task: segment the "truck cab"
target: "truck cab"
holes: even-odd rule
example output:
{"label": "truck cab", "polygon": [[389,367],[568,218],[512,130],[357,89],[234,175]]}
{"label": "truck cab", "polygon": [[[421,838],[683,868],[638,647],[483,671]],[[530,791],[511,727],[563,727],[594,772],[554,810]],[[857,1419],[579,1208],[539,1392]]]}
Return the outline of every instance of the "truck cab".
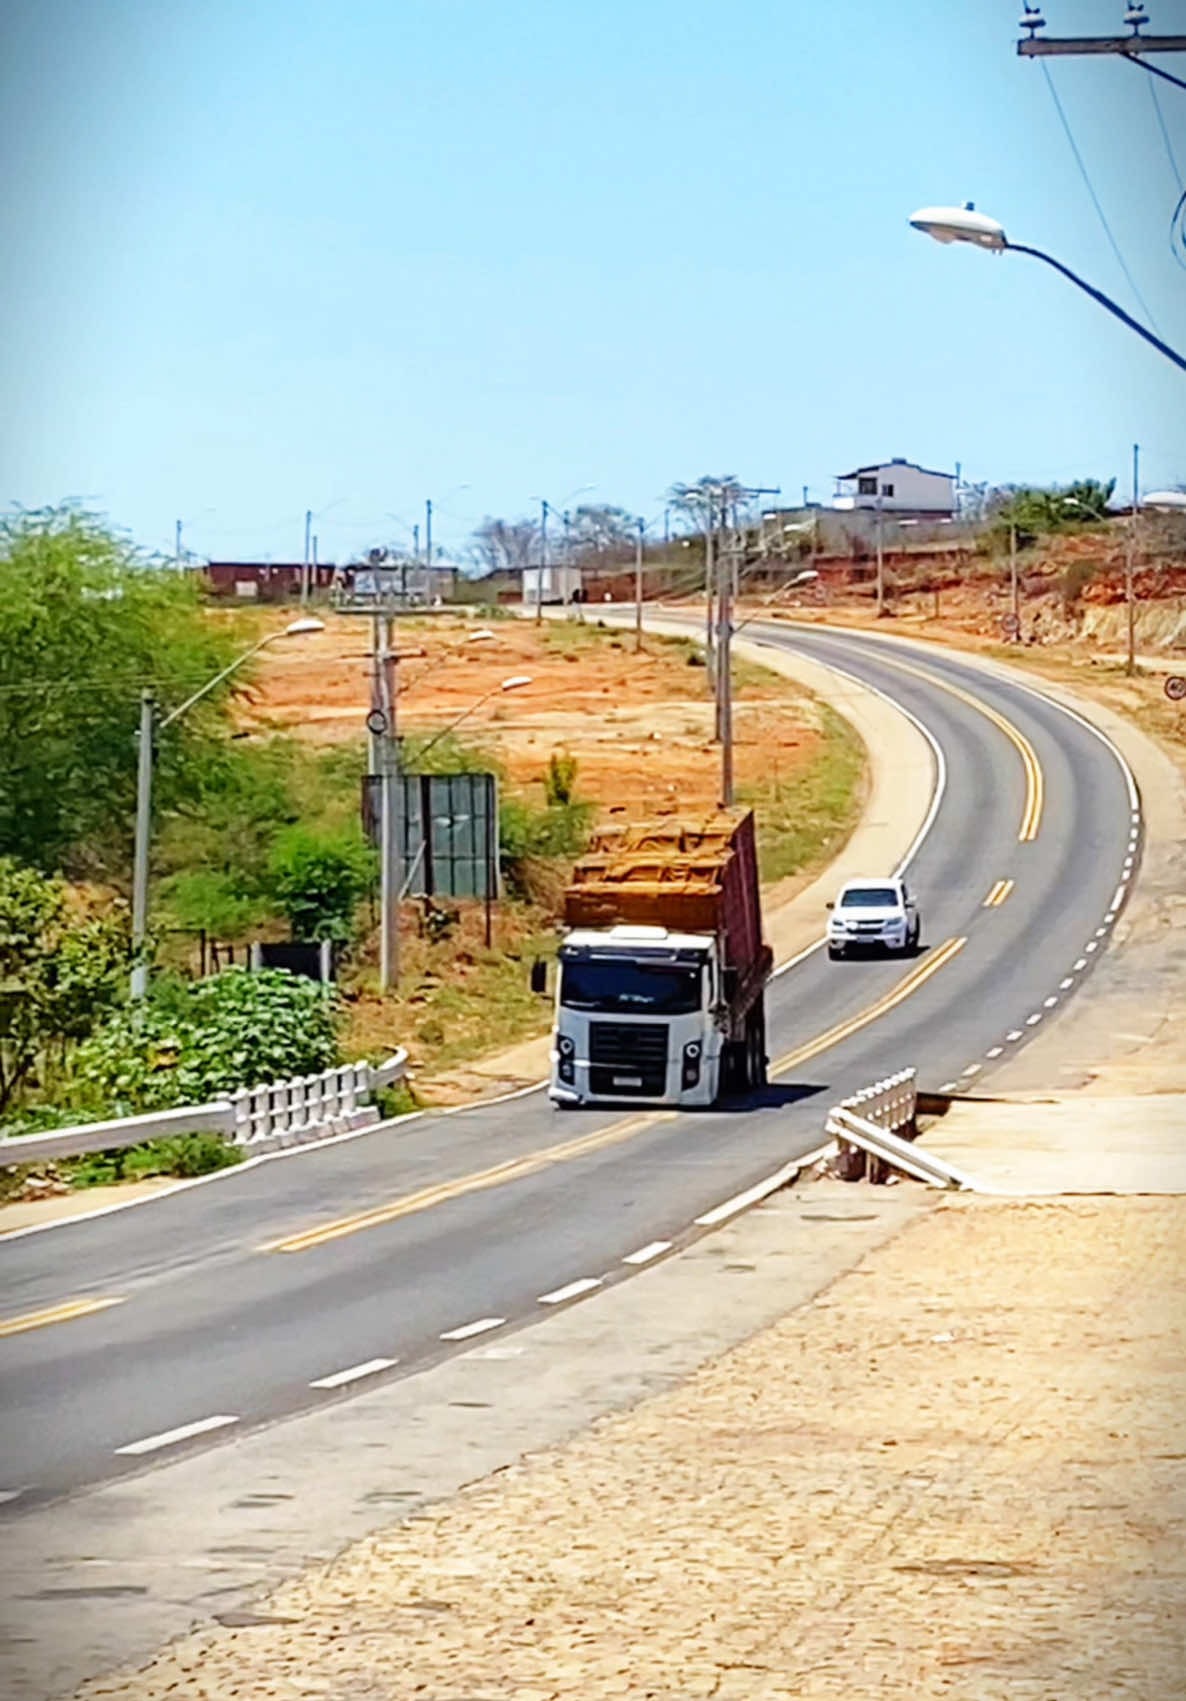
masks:
{"label": "truck cab", "polygon": [[676,933],[663,927],[620,924],[603,931],[576,930],[567,935],[559,950],[550,1096],[559,1105],[626,1099],[693,1106],[711,1104],[718,1094],[723,1036],[721,1021],[721,974],[714,936]]}

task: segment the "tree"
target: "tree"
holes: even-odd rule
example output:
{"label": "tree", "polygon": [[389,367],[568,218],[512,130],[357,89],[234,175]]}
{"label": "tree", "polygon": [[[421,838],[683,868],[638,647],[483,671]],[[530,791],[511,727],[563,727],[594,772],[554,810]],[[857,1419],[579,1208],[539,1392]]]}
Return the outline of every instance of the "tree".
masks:
{"label": "tree", "polygon": [[719,517],[722,504],[730,508],[743,499],[743,489],[735,475],[705,475],[693,483],[677,483],[672,485],[666,495],[670,506],[694,520],[698,528],[703,528],[710,510]]}
{"label": "tree", "polygon": [[537,522],[527,518],[509,521],[501,518],[487,516],[471,535],[469,555],[484,572],[505,570],[518,571],[538,563],[540,548],[540,531]]}
{"label": "tree", "polygon": [[0,1114],[24,1096],[39,1076],[64,1063],[67,1048],[85,1038],[120,1000],[131,960],[127,917],[118,909],[98,917],[76,916],[70,912],[64,885],[8,858],[0,858]]}
{"label": "tree", "polygon": [[986,512],[991,518],[991,531],[998,540],[1006,538],[1013,529],[1022,548],[1028,546],[1044,535],[1105,521],[1115,485],[1114,479],[1105,483],[1092,479],[1082,479],[1065,486],[1042,487],[1004,486],[996,488],[986,503]]}
{"label": "tree", "polygon": [[605,504],[585,504],[577,507],[573,513],[567,533],[573,549],[579,553],[595,552],[599,555],[605,552],[622,549],[633,545],[637,524],[636,519],[621,507]]}
{"label": "tree", "polygon": [[[49,872],[65,867],[125,871],[129,863],[136,780],[136,736],[141,688],[152,686],[166,711],[219,671],[234,654],[233,640],[198,618],[198,590],[187,578],[155,568],[93,516],[66,507],[0,520],[0,851]],[[155,794],[163,808],[192,786],[192,759],[219,723],[225,687],[172,727],[159,755]]]}

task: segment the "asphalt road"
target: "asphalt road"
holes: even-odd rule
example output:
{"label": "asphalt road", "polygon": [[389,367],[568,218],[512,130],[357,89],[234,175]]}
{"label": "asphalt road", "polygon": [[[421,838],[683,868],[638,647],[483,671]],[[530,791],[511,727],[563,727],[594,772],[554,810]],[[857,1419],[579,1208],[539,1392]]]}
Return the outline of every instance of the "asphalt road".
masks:
{"label": "asphalt road", "polygon": [[[0,1514],[11,1518],[120,1473],[147,1469],[255,1426],[415,1371],[471,1344],[547,1314],[552,1303],[574,1303],[705,1231],[695,1219],[820,1144],[825,1107],[881,1075],[914,1063],[924,1086],[982,1083],[1076,990],[1102,950],[1140,853],[1129,780],[1113,753],[1090,729],[1038,695],[964,665],[958,657],[835,632],[751,626],[748,634],[843,668],[892,696],[924,724],[941,752],[937,812],[908,872],[922,909],[924,951],[914,961],[830,961],[818,950],[777,978],[768,1001],[769,1044],[777,1079],[757,1103],[703,1113],[553,1112],[542,1092],[444,1118],[430,1117],[243,1172],[115,1214],[0,1243],[0,1408],[5,1419]],[[2,1324],[78,1303],[73,1317],[8,1334]],[[1002,903],[985,901],[1012,881]]]}

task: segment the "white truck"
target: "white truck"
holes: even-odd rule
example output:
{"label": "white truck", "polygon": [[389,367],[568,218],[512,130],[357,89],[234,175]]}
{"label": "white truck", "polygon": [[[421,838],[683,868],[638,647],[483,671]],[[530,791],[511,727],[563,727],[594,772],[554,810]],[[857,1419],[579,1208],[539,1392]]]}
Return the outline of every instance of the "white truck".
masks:
{"label": "white truck", "polygon": [[[570,928],[559,949],[549,1093],[557,1107],[630,1102],[705,1107],[723,1095],[762,1086],[766,1078],[764,991],[772,965],[771,949],[763,944],[753,813],[719,810],[699,820],[667,819],[643,826],[602,830],[575,868],[565,899],[565,919]],[[544,964],[537,963],[531,979],[536,990],[545,990]]]}

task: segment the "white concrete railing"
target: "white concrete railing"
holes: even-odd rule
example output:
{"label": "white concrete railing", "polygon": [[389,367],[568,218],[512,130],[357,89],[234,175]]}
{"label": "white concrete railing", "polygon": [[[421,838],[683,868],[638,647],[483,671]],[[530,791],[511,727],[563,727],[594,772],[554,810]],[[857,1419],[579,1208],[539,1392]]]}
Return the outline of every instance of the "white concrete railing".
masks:
{"label": "white concrete railing", "polygon": [[35,1135],[0,1138],[0,1167],[129,1147],[154,1138],[185,1133],[216,1132],[252,1154],[322,1139],[379,1121],[378,1111],[370,1101],[375,1090],[407,1078],[407,1053],[402,1048],[378,1066],[361,1062],[340,1066],[317,1074],[243,1089],[228,1098],[204,1104],[58,1129]]}
{"label": "white concrete railing", "polygon": [[881,1179],[887,1165],[929,1185],[952,1189],[971,1189],[974,1185],[970,1177],[900,1136],[899,1129],[914,1132],[917,1107],[916,1071],[912,1068],[891,1075],[829,1109],[825,1130],[840,1143],[841,1152],[855,1148],[863,1155],[858,1171],[844,1165],[845,1179]]}

